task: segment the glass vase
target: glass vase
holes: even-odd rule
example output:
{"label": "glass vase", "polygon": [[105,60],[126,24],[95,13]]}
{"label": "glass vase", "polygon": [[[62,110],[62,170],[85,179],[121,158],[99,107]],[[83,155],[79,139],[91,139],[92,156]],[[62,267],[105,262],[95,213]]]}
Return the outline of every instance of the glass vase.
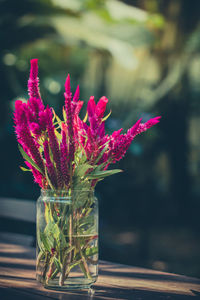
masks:
{"label": "glass vase", "polygon": [[63,290],[68,289],[88,289],[97,280],[98,272],[98,202],[93,190],[76,190],[64,191],[42,190],[41,195],[37,202],[37,246],[36,279],[43,284],[46,288]]}

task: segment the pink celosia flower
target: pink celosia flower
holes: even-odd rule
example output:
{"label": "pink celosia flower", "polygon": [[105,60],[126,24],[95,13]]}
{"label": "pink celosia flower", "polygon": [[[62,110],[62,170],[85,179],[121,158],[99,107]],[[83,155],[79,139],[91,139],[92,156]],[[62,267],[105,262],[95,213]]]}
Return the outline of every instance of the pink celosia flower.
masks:
{"label": "pink celosia flower", "polygon": [[35,182],[43,189],[47,188],[46,187],[46,179],[42,176],[40,172],[33,167],[29,162],[25,161],[25,163],[29,168],[32,172]]}
{"label": "pink celosia flower", "polygon": [[110,148],[110,152],[108,156],[110,156],[112,160],[113,163],[120,160],[125,154],[132,142],[136,135],[140,134],[159,122],[160,117],[156,117],[151,119],[145,123],[141,123],[141,119],[138,120],[127,132],[127,134],[121,134],[122,129],[112,134],[111,139],[109,144]]}
{"label": "pink celosia flower", "polygon": [[70,85],[70,77],[68,73],[68,75],[65,84],[65,90],[66,92],[64,93],[65,101],[65,107],[67,119],[67,124],[69,139],[69,159],[72,163],[74,159],[74,140],[73,123],[73,118],[71,108],[71,99],[72,97]]}
{"label": "pink celosia flower", "polygon": [[69,184],[69,161],[68,150],[67,143],[66,134],[64,130],[62,130],[62,141],[60,146],[61,164],[61,168],[64,182],[66,186]]}
{"label": "pink celosia flower", "polygon": [[153,118],[149,120],[145,123],[139,125],[139,127],[137,131],[137,134],[139,134],[145,131],[158,123],[159,123],[161,117],[159,116],[154,118]]}
{"label": "pink celosia flower", "polygon": [[63,184],[61,166],[60,153],[59,144],[55,134],[55,129],[53,123],[53,115],[50,108],[47,105],[46,112],[46,119],[48,135],[49,139],[49,143],[53,156],[57,169],[57,182],[59,187],[62,187]]}
{"label": "pink celosia flower", "polygon": [[15,129],[18,139],[19,143],[21,144],[24,149],[28,150],[28,152],[31,157],[35,162],[41,170],[43,174],[44,172],[44,167],[42,158],[38,149],[39,147],[38,145],[32,136],[28,125],[27,114],[27,108],[26,104],[21,102],[22,101],[16,101],[15,106],[14,120],[15,124]]}
{"label": "pink celosia flower", "polygon": [[106,108],[107,102],[108,104],[108,100],[104,95],[103,98],[102,96],[96,106],[96,113],[98,118],[103,118]]}
{"label": "pink celosia flower", "polygon": [[32,97],[28,100],[27,104],[30,110],[30,111],[34,117],[36,121],[37,119],[38,121],[39,112],[45,111],[44,110],[44,106],[41,100],[42,99]]}
{"label": "pink celosia flower", "polygon": [[38,98],[42,98],[40,97],[39,86],[38,69],[38,59],[32,59],[31,62],[30,76],[28,82],[28,88],[29,96],[31,97]]}
{"label": "pink celosia flower", "polygon": [[[38,60],[34,58],[31,62],[30,76],[28,82],[28,91],[30,97],[26,103],[22,103],[20,100],[16,101],[14,115],[15,129],[18,141],[22,146],[27,155],[35,162],[28,161],[26,154],[25,157],[25,162],[32,172],[35,180],[42,188],[48,188],[48,183],[56,189],[69,188],[73,180],[75,170],[81,160],[82,155],[85,155],[83,161],[94,167],[88,169],[86,173],[89,175],[98,164],[98,170],[106,170],[110,164],[114,163],[122,159],[136,136],[150,128],[159,122],[160,117],[153,118],[144,123],[139,119],[124,135],[121,128],[110,135],[105,133],[105,122],[104,115],[108,101],[105,96],[101,97],[96,105],[93,95],[90,98],[87,105],[87,110],[88,122],[81,120],[79,116],[80,111],[84,102],[79,100],[80,94],[79,85],[72,98],[70,83],[70,77],[68,74],[65,84],[65,104],[66,122],[55,119],[51,109],[47,105],[46,109],[40,95],[39,89],[38,66]],[[98,179],[91,179],[91,188],[95,185]]]}
{"label": "pink celosia flower", "polygon": [[55,169],[50,157],[49,150],[49,145],[47,140],[45,140],[43,145],[44,147],[44,157],[46,161],[46,166],[49,178],[51,182],[54,187],[57,187],[57,178]]}
{"label": "pink celosia flower", "polygon": [[71,108],[72,116],[74,116],[78,102],[80,94],[79,86],[77,86],[77,88],[74,94],[73,99],[71,103]]}

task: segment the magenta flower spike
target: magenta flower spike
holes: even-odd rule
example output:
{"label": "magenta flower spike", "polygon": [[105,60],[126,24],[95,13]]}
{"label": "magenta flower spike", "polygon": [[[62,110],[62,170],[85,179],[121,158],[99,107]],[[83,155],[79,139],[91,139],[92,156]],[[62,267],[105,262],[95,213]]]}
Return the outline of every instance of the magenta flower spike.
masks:
{"label": "magenta flower spike", "polygon": [[106,108],[108,101],[108,100],[104,95],[103,98],[102,96],[96,106],[96,113],[99,118],[103,118]]}
{"label": "magenta flower spike", "polygon": [[71,110],[72,118],[76,117],[74,116],[78,114],[79,114],[80,110],[82,106],[82,104],[81,106],[82,101],[79,101],[80,94],[79,85],[78,85],[73,97],[73,99],[71,103]]}
{"label": "magenta flower spike", "polygon": [[44,106],[40,98],[36,98],[32,97],[28,100],[27,104],[31,112],[36,119],[38,119],[38,116],[40,112],[44,111]]}
{"label": "magenta flower spike", "polygon": [[[96,105],[93,95],[90,97],[87,105],[87,118],[82,120],[79,115],[84,102],[79,100],[80,94],[79,84],[72,98],[70,82],[70,76],[68,73],[65,84],[65,91],[64,95],[65,101],[63,110],[64,120],[59,119],[51,108],[45,107],[41,99],[39,88],[38,67],[38,59],[31,59],[30,76],[28,82],[28,88],[29,98],[26,104],[19,100],[15,101],[14,123],[15,121],[15,129],[18,141],[21,146],[20,151],[24,157],[25,163],[32,172],[35,180],[43,189],[47,188],[60,189],[71,189],[73,185],[77,182],[82,186],[86,186],[89,188],[94,188],[97,182],[106,174],[108,166],[122,159],[130,146],[135,137],[160,122],[160,117],[152,118],[143,124],[140,118],[126,133],[122,133],[122,128],[109,135],[105,133],[105,121],[110,115],[104,116],[108,102],[108,100],[105,96],[101,97]],[[119,172],[109,170],[107,176]],[[87,170],[86,166],[90,166]]]}
{"label": "magenta flower spike", "polygon": [[57,181],[58,187],[62,187],[63,184],[61,167],[60,154],[59,144],[55,134],[55,129],[53,123],[53,117],[51,109],[47,106],[46,111],[46,119],[48,135],[49,139],[49,143],[53,156],[54,161],[56,165],[57,171]]}
{"label": "magenta flower spike", "polygon": [[80,96],[80,92],[79,85],[78,85],[76,90],[74,94],[73,101],[74,102],[78,102]]}
{"label": "magenta flower spike", "polygon": [[155,125],[160,122],[161,116],[160,116],[153,118],[149,120],[145,123],[139,125],[137,132],[137,134],[139,134],[145,131]]}
{"label": "magenta flower spike", "polygon": [[138,130],[140,126],[142,119],[143,118],[139,119],[129,130],[128,128],[127,135],[131,137],[129,138],[133,138],[132,139],[138,134]]}
{"label": "magenta flower spike", "polygon": [[65,101],[65,107],[67,119],[67,126],[69,138],[69,161],[73,162],[74,158],[75,144],[74,140],[74,136],[73,123],[74,119],[72,115],[71,99],[72,95],[71,97],[70,77],[69,74],[68,74],[65,85],[65,90],[66,92],[64,93]]}
{"label": "magenta flower spike", "polygon": [[49,150],[49,145],[47,140],[45,140],[43,145],[44,147],[44,157],[46,161],[46,166],[48,174],[50,180],[52,185],[55,187],[57,187],[57,178],[55,169],[50,157]]}
{"label": "magenta flower spike", "polygon": [[38,73],[38,59],[33,59],[29,62],[31,63],[30,75],[30,79],[33,80],[37,79]]}
{"label": "magenta flower spike", "polygon": [[14,120],[15,125],[15,129],[17,129],[17,126],[27,124],[27,117],[26,108],[26,104],[24,103],[20,100],[16,100],[15,103]]}
{"label": "magenta flower spike", "polygon": [[99,126],[100,125],[99,120],[96,114],[96,104],[93,96],[91,96],[88,102],[87,108],[89,123],[90,121],[90,128],[92,136],[96,136],[97,131]]}
{"label": "magenta flower spike", "polygon": [[78,116],[84,103],[84,102],[79,100],[76,104],[75,113],[74,111],[76,117],[77,116]]}
{"label": "magenta flower spike", "polygon": [[70,75],[68,74],[66,79],[65,86],[65,90],[68,97],[71,97],[71,92],[70,79]]}
{"label": "magenta flower spike", "polygon": [[44,167],[41,155],[40,154],[38,149],[38,145],[32,136],[30,130],[27,118],[27,111],[28,109],[26,103],[22,103],[22,102],[18,100],[15,104],[14,120],[15,124],[15,129],[18,139],[19,142],[22,146],[29,153],[31,157],[38,166],[40,169],[43,174],[44,172]]}
{"label": "magenta flower spike", "polygon": [[87,108],[88,116],[91,117],[91,118],[95,116],[96,104],[94,98],[94,96],[91,96],[88,102]]}
{"label": "magenta flower spike", "polygon": [[18,130],[19,141],[23,148],[27,150],[31,157],[38,166],[42,173],[43,175],[44,173],[44,167],[42,158],[38,149],[38,146],[36,142],[32,136],[28,128],[29,127],[20,126],[19,125]]}
{"label": "magenta flower spike", "polygon": [[62,130],[62,136],[61,149],[61,168],[64,182],[67,187],[69,183],[70,174],[69,176],[69,165],[68,167],[69,161],[68,150],[67,143],[66,134],[64,130]]}
{"label": "magenta flower spike", "polygon": [[34,178],[34,181],[43,189],[45,188],[44,179],[40,172],[37,171],[29,162],[25,161],[26,166],[31,170]]}
{"label": "magenta flower spike", "polygon": [[30,76],[28,82],[28,88],[29,96],[41,99],[40,95],[39,86],[38,69],[38,59],[33,59],[29,62],[31,63]]}

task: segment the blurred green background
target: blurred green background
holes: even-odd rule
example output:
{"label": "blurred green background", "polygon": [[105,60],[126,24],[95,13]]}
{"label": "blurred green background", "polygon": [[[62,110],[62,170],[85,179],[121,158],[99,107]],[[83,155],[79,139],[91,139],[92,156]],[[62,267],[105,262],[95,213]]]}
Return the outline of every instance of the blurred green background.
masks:
{"label": "blurred green background", "polygon": [[29,73],[29,62],[31,58],[39,58],[41,92],[45,103],[54,107],[58,114],[63,104],[64,83],[67,73],[71,73],[72,89],[80,83],[81,99],[87,101],[91,94],[97,99],[104,94],[110,99],[108,111],[112,109],[112,114],[107,123],[107,131],[111,132],[122,127],[126,129],[142,116],[144,122],[153,116],[162,115],[161,123],[135,139],[126,156],[118,165],[124,172],[106,179],[98,185],[96,193],[100,202],[100,255],[102,259],[200,277],[200,241],[199,236],[200,224],[199,220],[200,210],[200,42],[200,1],[176,0],[95,0],[0,0],[0,161],[0,198],[37,199],[40,192],[31,175],[21,171],[18,166],[24,164],[18,150],[13,126],[12,113],[15,99],[27,99],[27,81]]}

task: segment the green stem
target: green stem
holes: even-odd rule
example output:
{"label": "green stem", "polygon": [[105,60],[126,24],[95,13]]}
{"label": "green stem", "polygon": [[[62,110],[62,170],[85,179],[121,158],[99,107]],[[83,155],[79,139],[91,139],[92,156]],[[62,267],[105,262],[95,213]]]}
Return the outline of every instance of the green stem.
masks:
{"label": "green stem", "polygon": [[49,253],[46,253],[46,256],[44,264],[43,275],[42,273],[43,280],[45,280],[47,271],[48,270],[49,262],[49,258],[50,260],[49,255]]}
{"label": "green stem", "polygon": [[50,278],[51,278],[52,274],[53,273],[55,269],[54,262],[54,257],[52,257],[50,261],[49,270],[46,276],[46,283],[47,285]]}
{"label": "green stem", "polygon": [[90,273],[89,268],[87,264],[87,262],[81,248],[79,241],[77,241],[77,245],[81,258],[82,262],[80,264],[81,269],[83,272],[86,278],[87,277],[88,279],[92,279],[92,277]]}
{"label": "green stem", "polygon": [[53,273],[51,276],[51,278],[52,280],[56,278],[57,274],[59,273],[59,269],[57,268]]}
{"label": "green stem", "polygon": [[40,263],[40,261],[45,254],[43,253],[45,252],[40,251],[37,257],[36,264],[38,267]]}
{"label": "green stem", "polygon": [[71,270],[71,268],[68,264],[68,266],[65,273],[65,279],[67,279]]}
{"label": "green stem", "polygon": [[[65,254],[63,261],[63,265],[59,280],[59,285],[62,286],[63,286],[65,278],[66,271],[67,265],[69,265],[71,262],[73,248],[69,253]],[[72,218],[73,208],[69,218],[69,248],[72,247],[72,231],[73,233],[72,224]]]}

